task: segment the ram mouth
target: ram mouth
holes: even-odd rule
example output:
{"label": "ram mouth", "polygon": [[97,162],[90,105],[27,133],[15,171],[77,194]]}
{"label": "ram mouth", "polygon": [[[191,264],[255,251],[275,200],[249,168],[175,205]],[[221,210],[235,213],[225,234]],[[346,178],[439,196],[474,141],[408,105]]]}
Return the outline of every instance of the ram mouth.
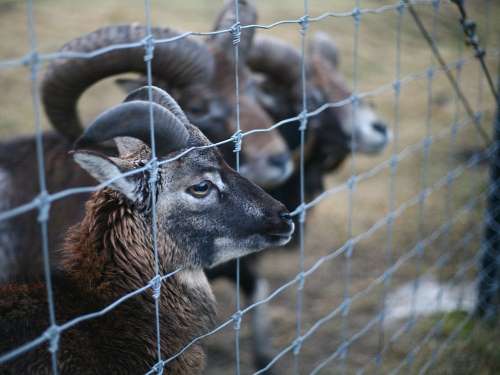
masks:
{"label": "ram mouth", "polygon": [[285,232],[277,232],[267,233],[267,237],[274,243],[279,243],[279,245],[283,245],[289,242],[291,239],[294,232],[294,227],[293,222],[291,228],[291,229]]}
{"label": "ram mouth", "polygon": [[284,234],[278,233],[274,233],[272,234],[268,234],[268,235],[270,238],[279,240],[282,239],[287,239],[292,236],[290,235],[292,234],[286,233],[287,234],[283,233]]}
{"label": "ram mouth", "polygon": [[[240,168],[240,174],[249,179],[256,184],[265,189],[272,189],[278,187],[288,180],[294,171],[294,166],[291,159],[287,163],[280,167],[265,165],[261,167],[250,164],[243,164]],[[266,170],[266,174],[262,174],[262,169]]]}

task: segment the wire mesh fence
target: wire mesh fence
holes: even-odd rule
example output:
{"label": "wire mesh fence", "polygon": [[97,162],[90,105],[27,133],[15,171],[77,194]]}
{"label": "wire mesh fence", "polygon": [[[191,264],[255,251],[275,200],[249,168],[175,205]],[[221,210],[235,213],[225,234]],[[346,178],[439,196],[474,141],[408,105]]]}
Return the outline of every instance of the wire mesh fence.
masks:
{"label": "wire mesh fence", "polygon": [[[497,315],[498,286],[497,187],[498,173],[498,105],[484,88],[485,77],[480,69],[474,79],[463,77],[464,70],[469,76],[478,63],[471,51],[464,49],[460,26],[453,2],[434,0],[399,1],[375,7],[364,7],[360,0],[355,0],[348,11],[337,11],[332,3],[330,11],[312,16],[309,2],[304,0],[301,18],[281,19],[268,24],[240,24],[238,0],[234,1],[235,23],[229,28],[206,32],[186,32],[168,39],[155,39],[152,30],[152,5],[145,0],[144,9],[147,35],[138,42],[113,45],[90,52],[39,52],[33,2],[28,0],[26,21],[30,38],[30,50],[24,56],[0,60],[0,72],[26,65],[30,69],[40,193],[31,201],[0,212],[0,222],[37,209],[43,250],[45,284],[47,291],[49,327],[35,339],[0,355],[0,365],[8,369],[9,362],[43,345],[48,345],[54,374],[59,373],[58,358],[61,353],[60,336],[77,325],[113,312],[115,308],[142,293],[152,290],[156,305],[154,324],[157,337],[154,349],[157,360],[148,373],[160,373],[194,345],[209,338],[215,340],[222,331],[234,330],[231,348],[231,371],[239,374],[248,371],[246,317],[264,305],[277,309],[281,303],[286,304],[286,324],[281,325],[279,344],[267,363],[254,371],[258,374],[282,368],[283,373],[398,373],[407,369],[420,373],[430,372],[442,353],[463,335],[478,315],[493,320]],[[155,259],[155,276],[147,285],[132,291],[105,308],[67,321],[58,321],[56,315],[57,298],[53,296],[47,225],[52,205],[73,195],[93,192],[110,185],[114,180],[93,186],[71,188],[49,193],[47,187],[39,88],[39,73],[43,63],[60,59],[89,59],[115,50],[143,47],[148,86],[154,83],[154,47],[190,37],[212,36],[230,33],[234,58],[234,83],[236,127],[233,137],[203,148],[233,143],[238,171],[241,146],[250,135],[293,126],[300,135],[299,181],[300,203],[290,214],[298,219],[298,252],[294,270],[286,269],[273,283],[273,289],[257,301],[244,306],[240,296],[240,260],[236,267],[235,306],[222,309],[231,313],[212,330],[185,343],[180,351],[168,358],[162,357],[159,300],[162,286],[182,269],[160,275],[157,244],[156,183],[159,168],[199,148],[192,147],[170,159],[159,158],[156,153],[153,114],[149,114],[152,156],[147,164],[119,177],[148,172],[151,195],[153,248]],[[268,128],[242,131],[240,127],[240,92],[240,44],[242,32],[249,29],[275,30],[288,25],[295,27],[300,36],[301,112]],[[306,200],[307,173],[305,159],[309,121],[333,108],[348,108],[352,119],[356,118],[360,102],[389,96],[393,114],[391,128],[393,135],[390,151],[368,166],[352,144],[348,164],[337,180],[310,200]],[[308,36],[312,25],[333,22],[340,19],[352,21],[351,95],[315,108],[308,107]],[[405,24],[410,22],[409,7],[422,12],[430,26],[430,39],[439,49],[443,30],[439,27],[444,13],[456,15],[456,23],[444,29],[456,39],[456,50],[446,46],[447,65],[440,66],[429,48],[424,70],[403,73],[402,53]],[[394,62],[376,62],[393,65],[393,79],[368,90],[360,90],[365,63],[359,56],[363,25],[368,14],[376,24],[378,16],[388,15],[395,20],[393,39],[380,41],[394,56]],[[484,21],[478,25],[484,36],[486,66],[499,67],[499,47],[496,33],[491,30],[496,8],[492,1],[484,1]],[[312,241],[318,230],[304,225],[311,220],[314,227],[331,205],[330,201],[342,207],[331,211],[335,214],[335,242],[327,250]],[[425,114],[403,101],[406,95],[413,95],[411,84],[419,85],[418,92],[425,101]],[[464,112],[462,98],[444,79],[451,73],[469,102],[477,101],[472,113]],[[475,127],[491,128],[489,123],[495,115],[497,119],[493,139],[484,149],[484,140]],[[384,191],[375,199],[385,199],[384,204],[362,206],[373,189]],[[413,191],[400,191],[401,175],[415,177]],[[410,112],[420,124],[411,138],[405,124]],[[435,107],[443,95],[452,97],[445,116]],[[468,299],[467,288],[477,284],[477,305]],[[490,162],[491,174],[489,183],[484,172],[485,162]],[[464,145],[482,145],[471,152],[462,153]],[[462,314],[451,329],[448,321],[458,313]],[[487,201],[488,209],[483,223],[482,212]],[[451,288],[456,292],[453,301],[448,300]],[[326,293],[317,294],[311,289],[324,288]],[[479,87],[468,90],[472,80]],[[440,280],[429,286],[428,278]],[[397,315],[398,307],[406,311]],[[375,210],[364,216],[364,210]],[[370,255],[370,247],[378,251]]]}

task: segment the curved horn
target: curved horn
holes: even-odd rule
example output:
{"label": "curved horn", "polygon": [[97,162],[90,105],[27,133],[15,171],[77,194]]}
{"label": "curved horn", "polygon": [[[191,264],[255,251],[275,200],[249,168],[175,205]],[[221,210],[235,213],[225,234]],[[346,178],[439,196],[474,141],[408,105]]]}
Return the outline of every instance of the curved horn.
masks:
{"label": "curved horn", "polygon": [[290,45],[275,38],[265,37],[257,37],[254,42],[254,46],[251,49],[247,63],[253,71],[263,73],[269,76],[274,80],[281,84],[293,86],[300,78],[301,74],[301,54],[297,49]]}
{"label": "curved horn", "polygon": [[[236,23],[235,5],[233,0],[226,0],[223,8],[217,16],[213,29],[214,31],[218,30],[229,29]],[[219,52],[223,53],[230,60],[234,59],[233,52],[233,37],[232,33],[227,32],[222,34],[211,35],[208,39],[208,43]],[[238,0],[238,7],[239,21],[241,25],[257,24],[257,11],[255,5],[254,0]],[[239,54],[242,60],[246,60],[248,53],[252,46],[255,32],[255,28],[241,29]]]}
{"label": "curved horn", "polygon": [[[60,59],[55,61],[50,65],[42,83],[42,97],[45,110],[54,128],[61,134],[72,141],[82,134],[83,128],[79,119],[77,108],[77,100],[87,88],[101,79],[117,74],[129,72],[146,73],[146,65],[144,61],[145,47],[141,45],[136,47],[117,49],[85,59]],[[213,57],[206,47],[188,38],[182,38],[172,42],[157,44],[154,49],[154,57],[151,61],[152,72],[156,77],[168,83],[169,88],[184,88],[192,84],[210,80],[213,73]],[[105,27],[69,42],[62,48],[60,52],[89,52],[114,45],[141,41],[146,36],[146,27],[138,25],[119,25]],[[152,33],[155,39],[160,39],[176,37],[178,33],[166,28],[153,28]]]}
{"label": "curved horn", "polygon": [[337,68],[339,63],[338,49],[332,38],[328,34],[324,32],[316,32],[313,37],[312,43],[309,44],[309,52],[313,55],[317,55],[326,60],[335,68]]}
{"label": "curved horn", "polygon": [[189,134],[184,124],[165,108],[155,103],[151,103],[144,101],[129,101],[115,106],[109,109],[97,117],[91,125],[86,129],[84,133],[75,143],[75,148],[83,148],[87,146],[98,144],[116,137],[132,137],[140,140],[151,147],[150,136],[150,127],[149,123],[150,105],[152,105],[156,148],[158,154],[163,156],[187,146]]}
{"label": "curved horn", "polygon": [[124,102],[134,101],[138,100],[143,101],[149,101],[149,89],[151,87],[152,101],[166,108],[173,114],[185,125],[191,125],[185,114],[176,101],[165,91],[155,86],[145,86],[137,89],[129,93],[125,99]]}

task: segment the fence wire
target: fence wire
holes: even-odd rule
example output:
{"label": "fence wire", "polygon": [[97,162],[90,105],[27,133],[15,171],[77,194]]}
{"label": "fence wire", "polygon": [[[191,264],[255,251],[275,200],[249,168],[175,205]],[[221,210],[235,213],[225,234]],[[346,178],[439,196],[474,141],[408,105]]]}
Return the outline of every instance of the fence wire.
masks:
{"label": "fence wire", "polygon": [[[81,323],[107,314],[129,299],[151,290],[155,300],[155,319],[150,323],[155,326],[157,362],[147,374],[162,373],[164,367],[177,358],[196,343],[232,325],[235,330],[235,373],[241,374],[240,337],[242,317],[258,307],[270,302],[292,287],[296,287],[295,322],[295,338],[279,351],[265,367],[256,370],[255,374],[265,373],[287,354],[292,352],[294,374],[302,373],[301,350],[318,331],[337,316],[341,318],[340,342],[325,359],[321,357],[309,373],[316,374],[335,363],[342,373],[350,372],[349,350],[355,343],[376,328],[377,349],[370,361],[356,369],[357,374],[384,371],[382,366],[388,350],[405,335],[410,336],[411,348],[400,363],[388,373],[395,375],[411,365],[422,348],[441,332],[448,313],[444,315],[430,327],[424,337],[411,336],[418,319],[416,303],[422,277],[438,273],[463,253],[465,248],[479,242],[486,229],[486,240],[474,258],[461,262],[449,280],[455,285],[463,285],[466,275],[478,265],[483,264],[474,281],[479,285],[479,310],[489,317],[496,315],[497,309],[494,300],[498,300],[498,235],[500,208],[498,204],[499,128],[498,112],[494,140],[485,150],[472,156],[454,168],[453,156],[461,133],[482,120],[486,110],[483,98],[483,76],[479,74],[477,112],[462,120],[459,94],[454,94],[454,108],[453,123],[433,133],[433,81],[441,74],[454,74],[459,87],[464,67],[476,63],[475,57],[464,57],[464,50],[460,41],[457,59],[437,68],[433,57],[425,70],[402,75],[402,24],[408,21],[406,14],[408,6],[433,10],[431,40],[439,45],[436,30],[439,14],[451,1],[427,0],[400,1],[374,8],[362,8],[360,0],[355,0],[352,10],[345,12],[330,11],[311,17],[308,0],[304,0],[302,18],[285,19],[266,24],[241,25],[239,19],[239,1],[234,0],[235,22],[230,28],[205,32],[186,32],[169,39],[155,39],[152,33],[151,0],[143,1],[147,35],[138,42],[114,45],[87,53],[73,52],[55,52],[41,53],[38,48],[32,0],[27,0],[27,23],[30,39],[30,50],[24,56],[0,61],[0,71],[26,65],[30,69],[31,88],[39,179],[39,195],[31,201],[0,213],[1,222],[37,209],[42,238],[45,281],[47,290],[49,325],[43,334],[31,341],[6,353],[0,353],[0,364],[4,364],[46,343],[51,354],[52,374],[58,374],[59,335]],[[206,149],[234,142],[237,171],[239,167],[241,144],[250,134],[265,133],[297,122],[300,135],[300,203],[291,214],[299,217],[299,267],[294,277],[277,288],[264,298],[248,306],[242,306],[240,299],[240,264],[238,259],[235,313],[212,330],[186,343],[182,349],[169,358],[162,358],[159,299],[162,285],[183,269],[160,275],[157,244],[156,185],[159,167],[180,158],[196,149]],[[157,160],[152,104],[150,110],[151,160],[146,165],[98,185],[64,189],[53,193],[47,192],[40,109],[38,78],[41,64],[58,59],[87,59],[119,49],[143,47],[151,104],[153,75],[151,63],[155,46],[188,37],[215,35],[229,32],[233,37],[236,108],[236,128],[233,137],[208,146],[190,148],[171,159]],[[148,284],[127,294],[101,310],[63,322],[56,321],[49,254],[47,224],[52,203],[73,195],[93,192],[108,186],[118,179],[146,171],[150,173],[154,267],[155,275]],[[357,157],[353,150],[350,156],[350,178],[329,188],[307,203],[305,194],[306,174],[304,158],[305,135],[309,120],[329,109],[350,105],[354,115],[361,100],[393,92],[394,97],[393,120],[393,139],[391,156],[367,170],[358,173]],[[241,31],[247,29],[268,30],[291,24],[296,25],[301,37],[301,81],[302,111],[295,116],[280,121],[268,128],[242,132],[240,128],[239,46]],[[353,40],[352,95],[335,102],[327,102],[317,108],[308,108],[307,37],[310,24],[336,18],[352,18],[354,26]],[[359,47],[360,25],[367,14],[375,16],[392,11],[396,18],[395,63],[394,80],[367,91],[359,92]],[[347,241],[317,259],[310,267],[306,267],[305,224],[308,210],[342,192],[348,195]],[[304,285],[307,279],[327,264],[340,257],[344,257],[342,302],[307,328],[303,323]],[[363,182],[367,181],[384,172],[389,173],[388,212],[362,233],[356,234],[353,225],[357,188]],[[401,118],[401,99],[403,88],[415,82],[426,82],[427,111],[424,122],[425,135],[419,142],[402,147],[401,131],[404,124]],[[386,238],[384,256],[385,270],[361,290],[353,290],[353,258],[358,244],[386,228]],[[393,275],[410,262],[416,262],[416,273],[413,280],[411,313],[409,319],[390,335],[386,329],[387,299],[394,282]],[[464,175],[485,161],[492,162],[491,183],[483,190],[475,191],[465,204],[455,208],[452,198],[457,184]],[[402,161],[421,154],[420,184],[419,193],[397,205],[397,175]],[[395,241],[395,221],[413,209],[417,212],[418,241],[396,257]],[[351,306],[357,301],[375,292],[379,286],[382,290],[377,311],[359,330],[351,324]],[[447,154],[448,173],[431,183],[429,174],[430,151],[433,144],[450,138]],[[425,221],[427,199],[444,191],[446,196],[443,211],[448,219],[436,228],[430,228]],[[454,244],[449,234],[456,225],[481,207],[488,197],[490,205],[485,221],[477,223]],[[428,372],[439,357],[475,315],[471,311],[422,365],[418,374]],[[426,249],[440,240],[444,249],[433,263],[424,269],[422,264]],[[486,60],[499,64],[500,50],[485,43]],[[441,286],[436,303],[441,306],[444,290]],[[464,290],[455,308],[461,310]],[[487,36],[490,43],[490,21],[488,17]]]}

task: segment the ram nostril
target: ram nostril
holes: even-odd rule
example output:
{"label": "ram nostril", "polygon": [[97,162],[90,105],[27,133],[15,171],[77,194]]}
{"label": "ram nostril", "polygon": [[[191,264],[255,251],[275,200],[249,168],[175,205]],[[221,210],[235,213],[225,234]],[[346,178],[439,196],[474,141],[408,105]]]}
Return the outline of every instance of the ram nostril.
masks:
{"label": "ram nostril", "polygon": [[289,153],[281,153],[283,154],[278,154],[270,156],[268,159],[269,164],[272,166],[281,168],[285,168],[290,159],[290,157]]}
{"label": "ram nostril", "polygon": [[374,130],[385,135],[387,133],[387,129],[386,125],[381,122],[376,122],[372,124]]}
{"label": "ram nostril", "polygon": [[291,221],[292,219],[292,218],[289,212],[281,212],[279,215],[279,217],[283,220],[287,221]]}
{"label": "ram nostril", "polygon": [[214,121],[221,121],[221,122],[225,120],[227,116],[228,112],[223,106],[219,105],[212,105],[210,108],[210,114],[212,117]]}

